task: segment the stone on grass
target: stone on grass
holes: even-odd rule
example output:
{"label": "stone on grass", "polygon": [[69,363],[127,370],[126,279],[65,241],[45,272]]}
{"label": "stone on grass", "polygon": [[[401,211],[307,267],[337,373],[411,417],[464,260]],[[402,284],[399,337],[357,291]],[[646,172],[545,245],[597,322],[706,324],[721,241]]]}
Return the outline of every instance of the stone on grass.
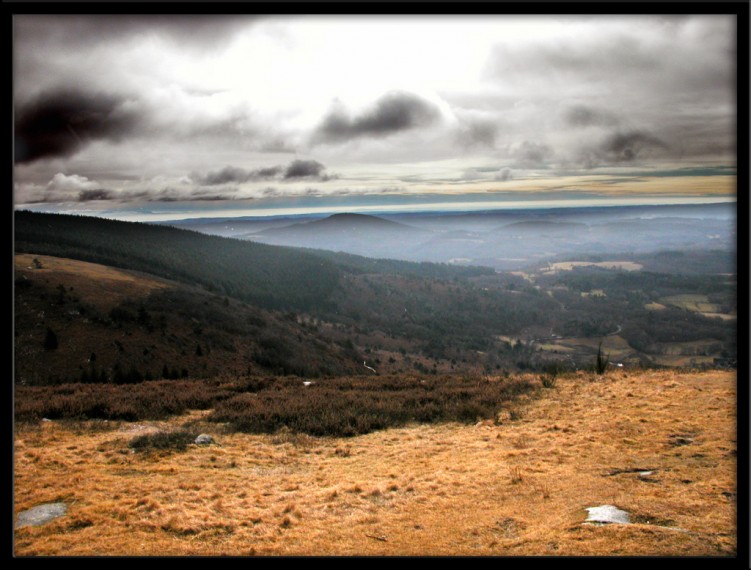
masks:
{"label": "stone on grass", "polygon": [[67,511],[67,506],[63,503],[58,502],[39,505],[23,512],[19,513],[16,525],[16,528],[22,528],[28,526],[39,526],[47,523],[54,519],[65,515]]}
{"label": "stone on grass", "polygon": [[211,436],[207,434],[201,434],[196,437],[196,438],[194,443],[198,445],[209,445],[215,443],[215,441],[212,436]]}
{"label": "stone on grass", "polygon": [[585,522],[588,523],[613,524],[631,524],[629,513],[611,505],[603,505],[601,506],[587,508],[588,513],[588,517]]}

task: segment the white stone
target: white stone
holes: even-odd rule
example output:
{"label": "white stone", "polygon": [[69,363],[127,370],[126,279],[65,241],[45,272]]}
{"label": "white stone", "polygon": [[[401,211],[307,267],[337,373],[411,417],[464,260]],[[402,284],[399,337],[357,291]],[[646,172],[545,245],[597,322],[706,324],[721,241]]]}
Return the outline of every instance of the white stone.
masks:
{"label": "white stone", "polygon": [[66,514],[67,510],[67,506],[63,503],[49,503],[40,505],[19,513],[16,525],[16,528],[22,528],[28,526],[39,526]]}
{"label": "white stone", "polygon": [[611,505],[603,505],[601,506],[587,508],[588,513],[588,517],[585,522],[609,524],[630,524],[629,513]]}

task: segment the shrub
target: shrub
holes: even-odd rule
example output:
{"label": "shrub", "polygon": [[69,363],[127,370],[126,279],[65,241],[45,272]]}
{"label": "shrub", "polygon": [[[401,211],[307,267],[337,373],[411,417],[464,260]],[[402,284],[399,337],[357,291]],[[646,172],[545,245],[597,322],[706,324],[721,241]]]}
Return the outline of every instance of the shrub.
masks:
{"label": "shrub", "polygon": [[599,344],[596,359],[594,365],[595,372],[599,375],[605,374],[609,363],[609,355],[603,355],[602,348],[602,340]]}
{"label": "shrub", "polygon": [[435,422],[446,421],[471,422],[495,416],[503,406],[512,401],[520,394],[533,391],[534,385],[526,379],[479,383],[474,380],[456,377],[429,379],[392,376],[372,377],[365,378],[339,378],[313,384],[302,390],[298,379],[277,379],[267,388],[254,393],[242,393],[219,403],[208,419],[212,421],[228,423],[233,430],[254,433],[274,433],[282,429],[318,436],[352,436],[390,427],[400,426],[412,422]]}
{"label": "shrub", "polygon": [[188,445],[194,442],[198,434],[195,432],[183,429],[169,432],[159,432],[135,437],[128,444],[130,448],[140,451],[159,450],[184,451]]}
{"label": "shrub", "polygon": [[559,361],[554,361],[546,364],[543,369],[544,371],[540,378],[543,387],[548,388],[553,388],[556,383],[557,377],[564,373],[566,370],[565,364]]}
{"label": "shrub", "polygon": [[15,391],[15,420],[20,421],[38,421],[42,418],[82,420],[99,419],[133,421],[161,419],[193,409],[206,409],[212,407],[220,400],[229,398],[245,387],[244,381],[228,384],[220,380],[208,381],[159,380],[137,384],[66,384],[58,386],[16,386]]}
{"label": "shrub", "polygon": [[[45,387],[16,386],[15,419],[19,421],[38,421],[42,418],[81,420],[101,419],[131,421],[161,419],[190,410],[214,408],[208,420],[228,423],[231,430],[254,433],[274,433],[285,432],[318,436],[353,436],[413,422],[458,422],[473,423],[480,419],[494,418],[504,407],[511,407],[511,414],[517,418],[520,414],[512,408],[518,395],[532,393],[538,384],[529,380],[512,378],[498,381],[480,382],[473,378],[450,377],[407,377],[395,376],[348,377],[322,380],[305,387],[299,378],[259,378],[199,380],[160,380],[135,384],[72,384]],[[147,439],[137,445],[157,447],[160,441],[157,437],[152,444]]]}
{"label": "shrub", "polygon": [[557,380],[558,379],[554,376],[546,375],[542,375],[540,379],[541,379],[542,386],[545,388],[554,388]]}

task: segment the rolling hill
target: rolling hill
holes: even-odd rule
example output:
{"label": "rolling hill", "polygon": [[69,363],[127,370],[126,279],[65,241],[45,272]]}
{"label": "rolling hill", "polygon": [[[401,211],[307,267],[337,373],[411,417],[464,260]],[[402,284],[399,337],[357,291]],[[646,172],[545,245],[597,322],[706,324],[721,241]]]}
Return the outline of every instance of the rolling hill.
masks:
{"label": "rolling hill", "polygon": [[336,251],[341,251],[373,257],[398,257],[403,259],[413,247],[429,238],[433,232],[374,216],[359,214],[346,213],[333,215],[323,219],[294,224],[289,226],[271,228],[246,236],[254,241],[278,245],[315,248]]}
{"label": "rolling hill", "polygon": [[351,345],[322,339],[315,330],[300,321],[293,315],[269,311],[195,287],[137,272],[69,259],[38,255],[18,254],[15,259],[15,374],[17,383],[32,385],[72,382],[99,382],[131,383],[160,378],[212,377],[222,374],[294,374],[305,378],[360,372],[362,365],[361,357]]}

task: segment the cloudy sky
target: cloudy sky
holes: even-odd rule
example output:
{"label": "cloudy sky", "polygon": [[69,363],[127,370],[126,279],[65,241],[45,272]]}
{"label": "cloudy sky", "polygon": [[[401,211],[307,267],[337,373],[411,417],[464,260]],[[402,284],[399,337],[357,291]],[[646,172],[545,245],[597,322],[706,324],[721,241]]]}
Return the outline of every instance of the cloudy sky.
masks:
{"label": "cloudy sky", "polygon": [[292,212],[304,209],[366,211],[427,207],[483,207],[516,203],[613,203],[723,200],[735,197],[735,16],[645,17],[397,16],[393,17],[47,16],[19,15],[14,18],[14,201],[17,207],[145,220],[211,215],[245,215]]}

